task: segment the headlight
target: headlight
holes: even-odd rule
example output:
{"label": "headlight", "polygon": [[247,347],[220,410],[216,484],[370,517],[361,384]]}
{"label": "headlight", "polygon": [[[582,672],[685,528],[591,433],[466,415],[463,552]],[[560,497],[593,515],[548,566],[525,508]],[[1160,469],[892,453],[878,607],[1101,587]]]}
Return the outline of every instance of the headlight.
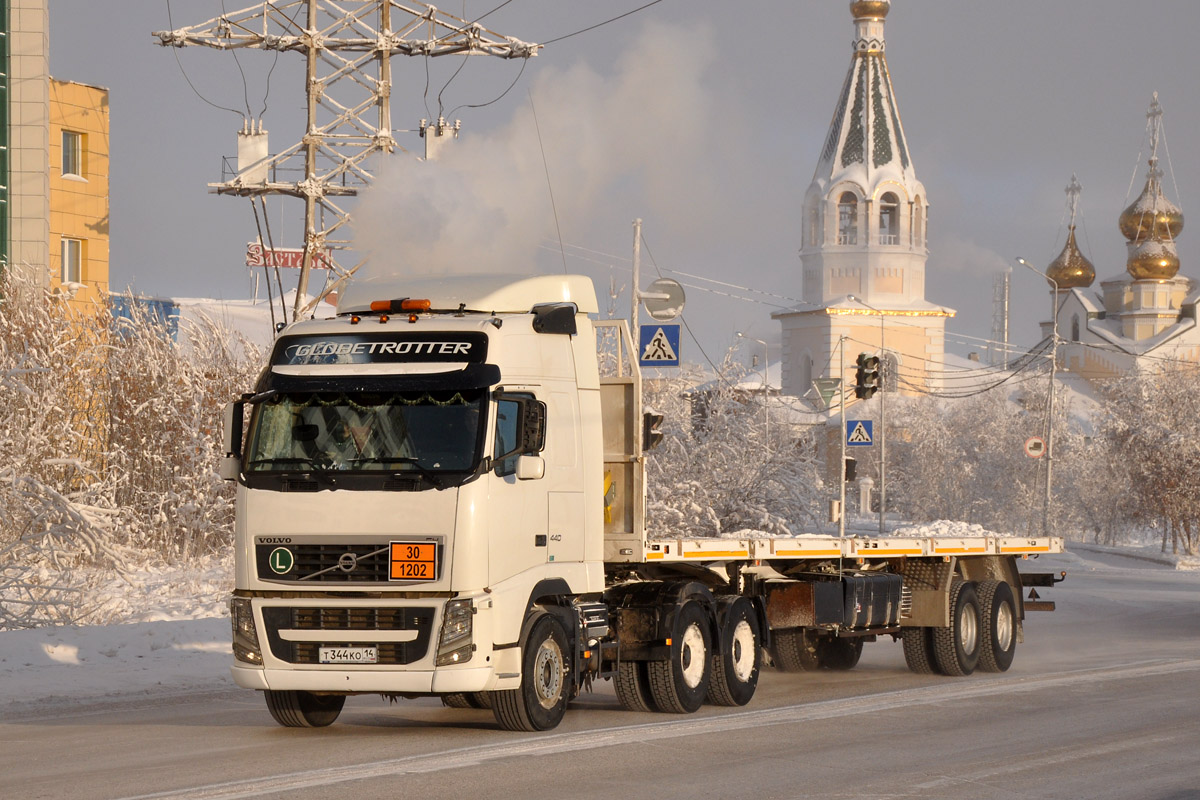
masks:
{"label": "headlight", "polygon": [[230,613],[232,629],[232,649],[236,660],[256,665],[262,665],[263,659],[254,621],[251,600],[247,598],[233,597],[230,601]]}
{"label": "headlight", "polygon": [[474,649],[472,641],[472,626],[473,608],[471,599],[450,600],[446,605],[441,628],[436,664],[440,666],[463,663],[470,660]]}

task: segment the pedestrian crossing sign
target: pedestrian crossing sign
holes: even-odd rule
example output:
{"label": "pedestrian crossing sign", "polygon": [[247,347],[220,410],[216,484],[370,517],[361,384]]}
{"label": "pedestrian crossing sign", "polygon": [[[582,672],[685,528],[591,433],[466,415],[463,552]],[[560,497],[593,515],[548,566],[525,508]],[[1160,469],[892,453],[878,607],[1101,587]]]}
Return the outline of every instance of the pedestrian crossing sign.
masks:
{"label": "pedestrian crossing sign", "polygon": [[639,362],[640,366],[659,367],[679,367],[680,337],[680,324],[651,324],[640,326],[639,345]]}
{"label": "pedestrian crossing sign", "polygon": [[869,446],[873,445],[873,420],[846,420],[846,442],[847,446]]}

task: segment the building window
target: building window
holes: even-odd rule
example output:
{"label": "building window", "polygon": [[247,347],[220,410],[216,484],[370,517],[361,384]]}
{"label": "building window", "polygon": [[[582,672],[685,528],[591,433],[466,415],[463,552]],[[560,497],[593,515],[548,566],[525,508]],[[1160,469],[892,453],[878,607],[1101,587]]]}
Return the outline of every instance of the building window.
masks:
{"label": "building window", "polygon": [[842,245],[857,245],[857,196],[850,192],[841,194],[838,204],[838,233],[837,244]]}
{"label": "building window", "polygon": [[70,131],[62,130],[62,158],[61,163],[63,176],[70,175],[83,178],[84,172],[83,157],[84,153],[83,146],[83,134]]}
{"label": "building window", "polygon": [[1080,342],[1080,320],[1077,314],[1072,318],[1071,331],[1071,340],[1075,342]]}
{"label": "building window", "polygon": [[83,244],[81,240],[63,237],[61,241],[61,283],[82,283],[82,256]]}
{"label": "building window", "polygon": [[889,192],[881,196],[879,210],[879,244],[884,245],[894,245],[899,243],[899,201],[896,194]]}

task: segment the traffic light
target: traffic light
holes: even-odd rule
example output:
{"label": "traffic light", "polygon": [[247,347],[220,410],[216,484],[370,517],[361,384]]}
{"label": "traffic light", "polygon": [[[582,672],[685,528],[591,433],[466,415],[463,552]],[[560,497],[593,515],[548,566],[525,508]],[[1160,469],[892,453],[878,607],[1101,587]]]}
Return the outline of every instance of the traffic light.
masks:
{"label": "traffic light", "polygon": [[649,412],[645,412],[643,418],[643,435],[642,439],[644,452],[651,450],[658,446],[664,438],[664,434],[658,429],[664,419],[664,415],[659,413]]}
{"label": "traffic light", "polygon": [[876,356],[870,356],[865,353],[860,353],[856,359],[857,366],[855,392],[856,399],[869,399],[874,393],[880,389],[880,377],[879,373],[880,359]]}
{"label": "traffic light", "polygon": [[845,481],[852,482],[856,480],[856,475],[857,459],[848,456],[845,460]]}

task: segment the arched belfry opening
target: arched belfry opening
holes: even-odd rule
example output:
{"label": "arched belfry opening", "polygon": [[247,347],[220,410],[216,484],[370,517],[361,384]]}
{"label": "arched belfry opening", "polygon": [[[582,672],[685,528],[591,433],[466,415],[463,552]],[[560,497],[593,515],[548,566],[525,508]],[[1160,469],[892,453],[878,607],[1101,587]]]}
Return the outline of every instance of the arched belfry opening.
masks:
{"label": "arched belfry opening", "polygon": [[852,192],[846,191],[841,194],[838,201],[838,222],[837,245],[858,245],[858,197]]}
{"label": "arched belfry opening", "polygon": [[898,196],[893,192],[885,192],[879,200],[879,245],[896,245],[900,243],[900,204]]}

